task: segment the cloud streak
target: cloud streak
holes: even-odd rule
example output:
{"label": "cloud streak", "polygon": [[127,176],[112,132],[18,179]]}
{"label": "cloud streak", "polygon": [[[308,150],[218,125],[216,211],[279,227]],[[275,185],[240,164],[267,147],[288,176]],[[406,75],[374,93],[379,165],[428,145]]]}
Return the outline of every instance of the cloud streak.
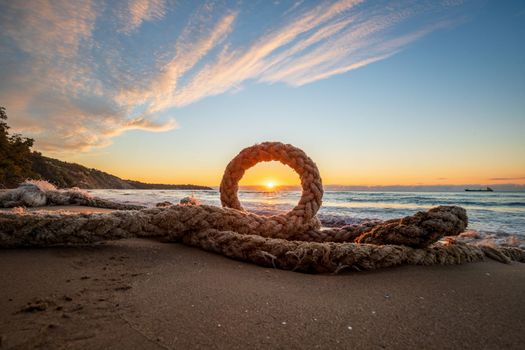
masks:
{"label": "cloud streak", "polygon": [[129,34],[136,30],[146,21],[151,21],[158,20],[164,17],[166,13],[166,0],[129,0],[128,2],[124,2],[122,7],[117,13],[117,15],[120,20],[120,26],[119,31],[124,33]]}
{"label": "cloud streak", "polygon": [[[405,0],[387,4],[361,0],[326,1],[310,6],[302,2],[292,3],[283,15],[259,19],[257,13],[237,4],[231,7],[209,1],[189,10],[187,4],[180,8],[165,0],[131,0],[119,3],[90,0],[74,3],[64,0],[36,0],[29,3],[13,1],[0,4],[0,80],[0,102],[6,106],[14,127],[35,137],[38,149],[51,152],[86,150],[109,145],[112,138],[128,130],[137,129],[152,132],[163,132],[177,128],[177,123],[170,116],[175,109],[194,103],[204,98],[236,90],[248,82],[268,84],[282,83],[297,87],[351,71],[388,58],[430,33],[454,22],[449,10],[460,5],[458,1],[437,3]],[[146,21],[156,26],[145,26]]]}
{"label": "cloud streak", "polygon": [[492,181],[510,181],[521,180],[525,180],[525,176],[521,176],[523,177],[502,177],[490,178],[487,180]]}

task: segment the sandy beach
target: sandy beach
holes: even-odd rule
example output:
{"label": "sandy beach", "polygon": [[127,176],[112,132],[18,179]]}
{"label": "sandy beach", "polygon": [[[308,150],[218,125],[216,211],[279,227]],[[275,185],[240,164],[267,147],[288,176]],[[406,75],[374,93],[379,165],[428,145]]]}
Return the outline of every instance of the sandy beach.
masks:
{"label": "sandy beach", "polygon": [[405,266],[368,272],[345,273],[340,275],[311,275],[265,268],[240,262],[179,244],[170,244],[138,239],[131,239],[81,247],[1,250],[0,255],[0,332],[1,348],[14,349],[35,348],[130,349],[225,348],[334,348],[455,349],[460,348],[497,349],[520,349],[525,341],[523,326],[525,322],[525,264],[514,263],[507,265],[491,261],[457,266]]}

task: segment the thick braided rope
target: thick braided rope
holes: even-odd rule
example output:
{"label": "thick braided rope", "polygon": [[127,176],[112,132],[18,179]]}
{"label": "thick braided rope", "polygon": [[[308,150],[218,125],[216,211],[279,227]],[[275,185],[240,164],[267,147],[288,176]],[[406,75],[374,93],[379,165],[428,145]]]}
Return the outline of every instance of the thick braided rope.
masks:
{"label": "thick braided rope", "polygon": [[302,192],[301,198],[295,208],[285,214],[263,217],[253,214],[247,214],[245,220],[254,224],[261,236],[286,238],[293,233],[302,232],[314,229],[319,229],[320,224],[315,215],[322,204],[323,188],[319,171],[315,163],[301,150],[291,145],[278,142],[265,142],[243,149],[227,166],[220,185],[220,196],[223,207],[232,208],[244,212],[237,195],[239,182],[247,170],[260,162],[277,161],[289,166],[297,172],[301,180]]}
{"label": "thick braided rope", "polygon": [[[40,212],[0,213],[0,247],[45,246],[60,244],[82,244],[114,239],[137,237],[159,238],[170,241],[179,241],[233,258],[262,265],[307,272],[337,272],[347,268],[360,269],[371,269],[402,264],[454,264],[482,260],[486,257],[507,263],[511,260],[525,262],[525,251],[519,248],[501,247],[482,247],[454,242],[442,243],[436,242],[444,236],[454,236],[464,231],[468,222],[466,212],[463,208],[452,206],[440,206],[414,215],[377,224],[368,223],[324,230],[319,230],[319,222],[315,215],[321,204],[323,191],[318,169],[310,158],[302,151],[290,145],[273,142],[256,145],[243,150],[227,167],[221,185],[221,200],[225,208],[203,205],[178,205],[161,208],[117,211],[104,214],[81,214]],[[237,198],[238,184],[245,171],[260,161],[278,160],[291,167],[300,174],[303,193],[298,205],[287,214],[265,217],[244,211]],[[39,193],[48,204],[75,203],[124,209],[121,205],[82,196],[75,191],[49,191]],[[0,197],[0,204],[7,206],[24,202],[25,191],[15,190]]]}
{"label": "thick braided rope", "polygon": [[[245,213],[234,209],[203,205],[192,205],[188,206],[177,205],[168,207],[137,210],[117,211],[106,214],[81,214],[38,212],[8,213],[0,213],[0,247],[31,245],[44,246],[66,242],[88,243],[91,236],[100,241],[103,237],[111,238],[133,236],[164,236],[179,237],[188,233],[209,229],[224,231],[232,231],[249,236],[261,236],[255,227],[245,220]],[[465,229],[466,224],[463,220],[464,208],[442,206],[401,219],[391,220],[383,224],[369,225],[353,225],[327,231],[334,234],[325,236],[323,231],[310,231],[292,236],[290,240],[324,243],[359,242],[379,245],[388,244],[422,247],[430,245],[445,235],[455,236]],[[77,236],[82,238],[75,242]]]}
{"label": "thick braided rope", "polygon": [[[415,248],[404,245],[358,243],[344,242],[317,242],[268,238],[253,234],[242,233],[228,229],[229,221],[234,223],[239,211],[208,206],[173,206],[166,208],[157,208],[134,211],[117,211],[105,214],[76,214],[66,213],[52,214],[48,212],[0,213],[0,247],[47,246],[66,244],[86,244],[101,241],[135,237],[150,238],[160,238],[164,241],[181,242],[243,261],[251,262],[259,265],[304,272],[338,272],[345,269],[366,270],[406,264],[428,265],[437,264],[458,264],[483,260],[489,258],[505,263],[512,261],[525,262],[525,251],[519,248],[478,246],[460,243],[436,243],[420,248]],[[230,218],[217,227],[211,218],[225,216]],[[426,219],[422,224],[439,224],[439,220]],[[403,219],[398,220],[396,228],[404,229]],[[409,231],[415,230],[409,224]]]}

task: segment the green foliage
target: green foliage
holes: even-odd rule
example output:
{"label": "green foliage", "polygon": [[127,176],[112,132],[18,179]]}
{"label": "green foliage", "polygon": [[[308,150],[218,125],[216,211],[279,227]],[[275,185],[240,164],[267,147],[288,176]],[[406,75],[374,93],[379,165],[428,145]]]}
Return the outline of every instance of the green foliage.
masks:
{"label": "green foliage", "polygon": [[10,135],[8,131],[9,127],[7,123],[7,115],[5,107],[0,107],[0,187],[15,187],[21,182],[28,178],[34,178],[38,176],[32,170],[32,159],[31,148],[35,140],[23,136],[19,134]]}

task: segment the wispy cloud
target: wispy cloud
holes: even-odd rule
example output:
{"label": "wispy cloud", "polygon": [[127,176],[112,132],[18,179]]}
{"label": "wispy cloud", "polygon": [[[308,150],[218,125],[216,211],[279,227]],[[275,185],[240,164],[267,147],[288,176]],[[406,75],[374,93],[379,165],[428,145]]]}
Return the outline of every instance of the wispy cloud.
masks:
{"label": "wispy cloud", "polygon": [[510,181],[521,180],[525,180],[525,176],[521,176],[523,177],[500,177],[490,178],[487,180],[492,181]]}
{"label": "wispy cloud", "polygon": [[[175,105],[175,94],[179,87],[178,82],[181,77],[191,69],[205,56],[214,48],[225,39],[227,35],[231,32],[237,13],[230,13],[225,15],[221,18],[210,28],[202,25],[211,20],[200,11],[192,20],[192,25],[186,27],[178,39],[176,44],[174,57],[165,64],[161,66],[157,75],[151,80],[150,84],[138,89],[121,90],[118,96],[118,101],[127,104],[136,101],[147,102],[149,106],[146,112],[148,114],[160,111]],[[202,11],[207,12],[208,8]]]}
{"label": "wispy cloud", "polygon": [[362,1],[356,0],[339,1],[328,6],[320,5],[300,15],[289,24],[284,25],[259,38],[245,49],[227,48],[218,55],[215,63],[209,64],[196,74],[184,88],[176,91],[172,103],[177,106],[184,106],[207,96],[219,94],[236,87],[243,82],[257,77],[270,67],[271,63],[265,61],[274,53],[294,41],[300,35],[308,32],[349,10]]}
{"label": "wispy cloud", "polygon": [[[208,1],[189,11],[186,5],[182,14],[166,0],[131,0],[118,3],[86,0],[81,2],[36,0],[31,2],[10,1],[0,3],[0,102],[7,106],[14,127],[36,137],[38,148],[45,151],[85,150],[108,145],[113,137],[131,129],[161,132],[177,128],[176,121],[166,118],[166,113],[209,96],[237,90],[249,81],[268,84],[283,83],[296,87],[350,71],[390,57],[426,35],[453,22],[446,10],[459,5],[460,1],[428,2],[403,0],[387,4],[357,0],[326,1],[312,5],[299,1],[290,5],[283,15],[261,19],[264,25],[255,26],[249,10],[240,5],[230,7]],[[157,23],[154,29],[143,24],[148,21]]]}
{"label": "wispy cloud", "polygon": [[121,4],[121,8],[118,10],[117,15],[120,21],[120,25],[119,32],[131,33],[139,28],[143,22],[161,19],[166,13],[166,0],[130,0]]}
{"label": "wispy cloud", "polygon": [[110,97],[112,93],[97,77],[96,63],[90,52],[97,44],[93,36],[97,19],[103,6],[87,0],[80,2],[39,0],[30,2],[8,2],[1,6],[1,46],[9,53],[0,56],[2,67],[0,74],[3,83],[0,87],[1,104],[7,105],[13,126],[37,138],[36,146],[41,150],[55,152],[78,150],[88,150],[94,147],[103,147],[110,144],[110,138],[130,129],[141,129],[149,131],[162,131],[176,127],[174,119],[163,123],[132,119],[129,113],[134,106],[119,104]]}
{"label": "wispy cloud", "polygon": [[7,2],[6,6],[2,8],[2,31],[16,44],[19,49],[43,59],[51,59],[56,57],[71,58],[75,57],[83,41],[88,41],[91,36],[96,16],[94,5],[91,1],[84,1],[80,3],[73,3],[69,1],[54,1],[38,0],[30,3],[26,2]]}
{"label": "wispy cloud", "polygon": [[249,80],[272,83],[283,82],[293,86],[299,86],[365,66],[371,63],[388,58],[423,36],[439,28],[450,24],[449,20],[444,20],[425,23],[423,28],[417,28],[406,33],[392,33],[398,25],[418,15],[436,9],[433,5],[419,5],[390,7],[383,11],[380,7],[359,9],[364,1],[354,0],[319,5],[299,14],[293,19],[263,35],[244,48],[226,47],[216,58],[190,77],[188,83],[175,90],[166,106],[184,106],[195,102],[207,96],[220,94],[237,88],[243,83]]}

